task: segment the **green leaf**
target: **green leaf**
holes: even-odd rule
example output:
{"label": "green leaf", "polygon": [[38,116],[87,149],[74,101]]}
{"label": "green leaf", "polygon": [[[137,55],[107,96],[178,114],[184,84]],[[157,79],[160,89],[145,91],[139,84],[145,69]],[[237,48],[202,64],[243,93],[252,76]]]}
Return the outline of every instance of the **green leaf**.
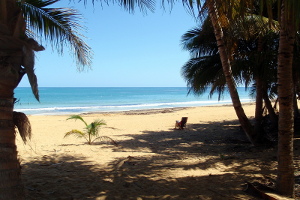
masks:
{"label": "green leaf", "polygon": [[73,115],[68,118],[66,119],[68,120],[72,119],[77,120],[79,120],[83,122],[86,126],[87,128],[88,125],[86,121],[79,115]]}
{"label": "green leaf", "polygon": [[64,138],[73,135],[71,136],[84,137],[85,135],[85,133],[80,131],[76,129],[74,129],[66,133],[65,134]]}

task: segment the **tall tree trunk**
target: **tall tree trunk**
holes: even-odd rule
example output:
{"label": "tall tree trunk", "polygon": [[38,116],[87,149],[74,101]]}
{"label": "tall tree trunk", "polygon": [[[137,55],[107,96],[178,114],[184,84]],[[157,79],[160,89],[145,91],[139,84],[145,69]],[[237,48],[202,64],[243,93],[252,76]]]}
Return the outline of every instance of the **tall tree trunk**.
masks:
{"label": "tall tree trunk", "polygon": [[7,63],[0,62],[0,67],[0,200],[7,200],[11,199],[16,200],[24,199],[24,188],[22,184],[20,175],[21,171],[20,164],[17,155],[17,148],[15,142],[15,131],[13,119],[13,104],[14,106],[13,91],[17,85],[19,76],[18,73],[14,73],[14,67],[13,67]]}
{"label": "tall tree trunk", "polygon": [[278,58],[278,87],[279,109],[279,117],[278,144],[278,173],[276,186],[279,192],[287,196],[294,197],[295,193],[294,188],[294,177],[293,154],[293,140],[294,126],[293,103],[293,99],[294,95],[293,86],[292,66],[293,56],[293,47],[295,39],[295,31],[292,20],[288,19],[285,15],[285,9],[282,5],[281,25]]}
{"label": "tall tree trunk", "polygon": [[17,7],[15,0],[1,0],[0,6],[1,10],[0,19],[1,31],[0,38],[2,38],[0,48],[0,200],[21,200],[25,198],[24,188],[21,179],[21,169],[17,154],[17,148],[15,142],[15,128],[13,120],[14,90],[17,86],[22,76],[20,73],[23,55],[22,48],[18,35],[13,36],[13,34],[18,27],[16,27],[16,17],[20,12],[20,8]]}
{"label": "tall tree trunk", "polygon": [[263,108],[263,95],[262,84],[263,84],[261,79],[258,75],[255,79],[256,85],[256,99],[255,116],[255,121],[254,130],[257,136],[256,140],[257,139],[260,139],[262,131]]}
{"label": "tall tree trunk", "polygon": [[255,133],[259,136],[261,136],[262,128],[262,123],[263,115],[262,117],[263,111],[263,81],[261,77],[261,72],[260,74],[261,68],[262,56],[261,54],[263,50],[263,43],[262,39],[264,39],[260,36],[258,39],[258,45],[257,50],[259,54],[258,64],[256,65],[254,73],[256,86],[256,98],[255,117],[255,122],[254,129]]}
{"label": "tall tree trunk", "polygon": [[240,101],[239,97],[234,80],[233,79],[231,68],[230,60],[229,60],[225,45],[224,43],[223,34],[222,28],[219,22],[219,18],[218,11],[216,5],[215,0],[208,0],[207,2],[209,13],[210,18],[213,26],[215,35],[217,42],[219,52],[223,70],[228,88],[230,93],[231,99],[236,113],[240,123],[249,140],[252,144],[256,144],[255,140],[255,136],[252,125],[251,124],[245,113]]}

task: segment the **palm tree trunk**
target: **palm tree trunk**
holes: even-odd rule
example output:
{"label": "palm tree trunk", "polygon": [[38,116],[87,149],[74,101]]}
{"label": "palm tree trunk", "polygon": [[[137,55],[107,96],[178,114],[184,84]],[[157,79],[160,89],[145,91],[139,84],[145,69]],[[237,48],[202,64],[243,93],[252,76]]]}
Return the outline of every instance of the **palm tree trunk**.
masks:
{"label": "palm tree trunk", "polygon": [[[18,84],[21,77],[19,72],[20,72],[23,55],[22,46],[15,45],[18,43],[12,42],[13,40],[18,38],[16,37],[11,37],[11,41],[4,40],[6,45],[0,45],[0,200],[21,200],[25,198],[24,187],[21,180],[21,169],[19,159],[18,161],[17,149],[15,141],[15,126],[13,121],[14,91]],[[0,6],[1,10],[0,18],[0,22],[5,25],[1,27],[3,30],[4,26],[6,30],[2,32],[12,33],[14,29],[14,22],[7,23],[8,18],[12,21],[13,17],[17,10],[15,10],[16,6],[16,1],[10,0],[1,0]],[[1,38],[4,35],[0,35]]]}
{"label": "palm tree trunk", "polygon": [[256,99],[255,116],[255,123],[254,130],[256,134],[258,137],[255,139],[259,139],[261,138],[258,138],[262,136],[261,131],[262,133],[262,123],[263,115],[262,117],[263,111],[263,94],[262,85],[262,81],[260,77],[256,77],[255,81],[256,83]]}
{"label": "palm tree trunk", "polygon": [[254,130],[257,136],[258,141],[262,136],[262,129],[263,111],[263,81],[261,77],[261,72],[260,74],[261,68],[262,56],[261,54],[263,50],[263,38],[260,36],[258,39],[258,46],[257,50],[260,55],[258,60],[259,64],[256,67],[256,69],[254,73],[255,77],[256,89],[256,98],[255,117],[255,121]]}
{"label": "palm tree trunk", "polygon": [[294,197],[295,193],[294,188],[294,176],[293,153],[293,142],[294,126],[293,99],[294,95],[293,86],[292,66],[293,56],[293,47],[295,40],[295,30],[291,21],[286,18],[284,11],[284,6],[282,6],[281,28],[280,33],[280,37],[278,57],[278,87],[279,109],[278,152],[278,170],[276,187],[280,193],[287,196]]}
{"label": "palm tree trunk", "polygon": [[15,130],[13,120],[13,108],[14,102],[13,95],[13,91],[16,86],[16,75],[11,73],[7,73],[7,66],[0,65],[0,200],[5,200],[12,199],[17,200],[24,199],[24,188],[22,184],[20,175],[21,171],[20,164],[17,155],[17,148],[15,142]]}
{"label": "palm tree trunk", "polygon": [[232,76],[231,66],[230,61],[227,54],[226,49],[223,38],[223,31],[218,19],[219,18],[215,0],[208,0],[207,2],[209,13],[210,18],[214,29],[215,36],[217,41],[218,49],[220,54],[220,58],[222,63],[223,70],[226,80],[226,81],[230,94],[233,105],[234,108],[240,123],[247,136],[249,140],[252,144],[256,144],[255,139],[253,128],[242,107],[236,87],[235,83]]}
{"label": "palm tree trunk", "polygon": [[17,199],[15,200],[23,199],[24,193],[23,187],[20,176],[21,170],[19,161],[17,158],[17,150],[15,142],[15,133],[13,120],[13,98],[0,98],[0,110],[1,108],[0,117],[0,167],[0,200]]}

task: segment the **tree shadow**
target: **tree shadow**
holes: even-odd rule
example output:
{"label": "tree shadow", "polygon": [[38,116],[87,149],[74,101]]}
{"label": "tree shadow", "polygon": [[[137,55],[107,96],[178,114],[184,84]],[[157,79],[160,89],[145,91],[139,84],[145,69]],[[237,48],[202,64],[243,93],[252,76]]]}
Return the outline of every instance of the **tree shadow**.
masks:
{"label": "tree shadow", "polygon": [[122,158],[111,163],[111,169],[102,169],[79,157],[62,157],[58,158],[52,155],[37,161],[28,163],[23,166],[23,177],[27,194],[26,199],[30,200],[43,199],[55,200],[80,199],[104,199],[108,200],[113,199],[181,199],[231,199],[235,196],[245,196],[241,184],[245,177],[241,177],[237,174],[231,173],[216,174],[216,175],[209,174],[200,176],[189,176],[173,178],[166,176],[168,172],[183,167],[179,165],[163,165],[159,164],[162,160],[167,161],[165,157],[156,156],[149,158],[139,158],[132,161],[126,161]]}
{"label": "tree shadow", "polygon": [[268,149],[275,149],[269,145],[263,145],[259,147],[254,147],[248,140],[245,134],[241,129],[237,120],[233,121],[213,122],[209,122],[206,124],[189,124],[186,129],[183,130],[169,129],[169,131],[143,131],[143,134],[133,135],[127,134],[133,139],[129,140],[121,141],[120,144],[123,148],[123,150],[132,151],[139,151],[152,152],[167,155],[176,153],[176,155],[187,154],[195,154],[198,156],[204,155],[219,156],[232,156],[232,154],[243,154],[257,152]]}
{"label": "tree shadow", "polygon": [[[23,164],[22,176],[26,185],[27,199],[107,199],[125,199],[217,199],[256,199],[243,192],[245,180],[250,182],[256,180],[274,182],[275,173],[276,153],[275,148],[267,147],[254,147],[248,142],[246,137],[240,129],[237,121],[224,121],[219,123],[195,124],[189,124],[185,130],[154,131],[145,131],[139,135],[129,135],[132,139],[119,142],[122,147],[113,151],[143,152],[148,154],[118,158],[104,166],[98,165],[84,157],[60,155],[56,154],[49,155],[28,163]],[[221,166],[225,166],[223,171],[214,170]]]}

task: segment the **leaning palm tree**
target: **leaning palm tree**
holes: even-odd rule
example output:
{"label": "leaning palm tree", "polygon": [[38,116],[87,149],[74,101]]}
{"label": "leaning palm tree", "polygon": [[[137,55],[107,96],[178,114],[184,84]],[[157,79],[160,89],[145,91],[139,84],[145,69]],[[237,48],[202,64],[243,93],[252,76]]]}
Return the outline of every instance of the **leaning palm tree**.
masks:
{"label": "leaning palm tree", "polygon": [[[213,28],[217,44],[223,71],[228,89],[230,94],[233,106],[240,123],[249,140],[253,144],[255,144],[255,134],[252,126],[243,109],[237,90],[235,81],[233,77],[232,72],[231,59],[232,61],[231,49],[226,48],[226,46],[223,29],[229,25],[229,18],[226,17],[224,10],[226,7],[224,1],[218,1],[218,5],[215,0],[206,0],[203,9],[207,11],[211,21]],[[201,7],[201,1],[199,2],[197,1],[198,5],[196,6]]]}
{"label": "leaning palm tree", "polygon": [[[19,132],[23,133],[23,138],[30,135],[29,123],[24,114],[13,112],[14,102],[14,91],[25,74],[27,74],[35,99],[39,100],[37,78],[34,72],[34,52],[44,50],[44,47],[36,41],[49,41],[61,54],[65,45],[69,46],[77,62],[79,68],[91,65],[91,49],[84,41],[80,33],[82,27],[80,24],[80,16],[75,10],[67,8],[51,8],[49,7],[60,0],[1,0],[0,3],[0,200],[5,200],[12,199],[17,200],[25,198],[24,191],[20,176],[21,169],[17,154],[17,149],[15,141],[15,125],[17,125]],[[137,2],[138,6],[153,9],[152,1],[134,0],[124,1],[120,0],[120,5],[131,10],[135,7],[133,2]]]}

